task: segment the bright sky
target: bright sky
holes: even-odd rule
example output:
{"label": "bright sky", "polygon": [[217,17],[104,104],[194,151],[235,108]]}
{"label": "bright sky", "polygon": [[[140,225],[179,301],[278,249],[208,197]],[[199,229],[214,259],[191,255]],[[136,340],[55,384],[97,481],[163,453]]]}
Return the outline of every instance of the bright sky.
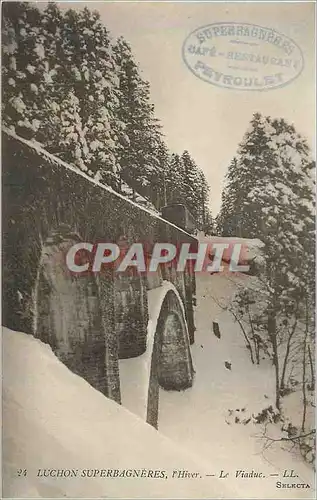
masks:
{"label": "bright sky", "polygon": [[[224,177],[228,166],[236,151],[253,113],[257,111],[265,115],[284,118],[295,125],[298,132],[307,137],[311,146],[314,142],[315,104],[314,4],[305,2],[291,3],[281,2],[271,3],[253,2],[249,3],[185,2],[94,2],[72,3],[72,8],[82,8],[86,5],[99,11],[103,21],[113,37],[123,35],[131,45],[136,59],[139,63],[144,78],[150,82],[152,101],[155,105],[157,117],[161,120],[167,144],[172,151],[180,153],[186,148],[205,173],[211,187],[211,205],[214,215],[219,211]],[[191,31],[205,24],[230,21],[247,22],[274,29],[291,38],[301,47],[305,61],[304,70],[298,78],[284,87],[264,92],[235,91],[217,87],[201,80],[188,70],[182,58],[182,43]]]}

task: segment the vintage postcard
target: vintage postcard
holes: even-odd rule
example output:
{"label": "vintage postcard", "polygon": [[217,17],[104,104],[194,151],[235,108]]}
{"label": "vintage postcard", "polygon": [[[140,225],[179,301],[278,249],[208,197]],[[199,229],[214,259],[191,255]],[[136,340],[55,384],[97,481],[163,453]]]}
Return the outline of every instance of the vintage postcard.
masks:
{"label": "vintage postcard", "polygon": [[315,499],[315,146],[315,2],[112,1],[94,2],[5,2],[1,2],[2,38],[2,404],[2,498],[235,499]]}

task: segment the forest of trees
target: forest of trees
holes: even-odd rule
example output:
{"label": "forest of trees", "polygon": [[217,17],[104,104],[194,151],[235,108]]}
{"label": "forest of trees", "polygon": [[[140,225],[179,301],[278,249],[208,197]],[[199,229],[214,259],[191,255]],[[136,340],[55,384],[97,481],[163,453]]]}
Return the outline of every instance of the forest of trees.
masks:
{"label": "forest of trees", "polygon": [[241,328],[253,363],[260,364],[262,358],[269,356],[273,363],[275,374],[275,405],[279,415],[283,415],[283,397],[300,388],[303,402],[301,425],[297,428],[291,425],[291,439],[300,446],[302,454],[314,460],[314,435],[308,415],[313,409],[315,382],[315,273],[315,165],[306,140],[297,133],[293,125],[289,125],[284,119],[274,119],[255,113],[235,157],[229,167],[226,186],[223,192],[221,209],[217,219],[218,231],[224,236],[235,236],[260,239],[263,243],[261,265],[257,266],[256,277],[238,291],[232,304],[231,311]]}
{"label": "forest of trees", "polygon": [[2,7],[2,74],[3,104],[2,115],[3,123],[22,137],[39,142],[49,151],[64,160],[75,165],[87,174],[136,199],[137,192],[146,199],[158,210],[167,203],[185,203],[196,219],[198,228],[210,232],[213,226],[209,206],[209,188],[204,174],[187,151],[179,155],[169,151],[165,143],[161,125],[155,114],[154,106],[151,101],[149,83],[143,79],[130,47],[124,39],[113,40],[100,19],[98,12],[86,9],[61,11],[53,2],[42,10],[25,2],[5,2]]}

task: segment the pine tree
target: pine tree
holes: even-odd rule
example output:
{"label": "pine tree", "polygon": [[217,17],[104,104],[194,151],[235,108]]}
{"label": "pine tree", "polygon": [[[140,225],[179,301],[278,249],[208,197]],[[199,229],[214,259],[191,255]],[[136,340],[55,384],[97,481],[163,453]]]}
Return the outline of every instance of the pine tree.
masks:
{"label": "pine tree", "polygon": [[162,139],[158,142],[155,154],[157,161],[157,167],[154,171],[151,176],[151,182],[150,186],[151,190],[150,194],[150,198],[156,208],[159,209],[167,204],[167,182],[169,167],[170,157],[168,149],[166,145]]}
{"label": "pine tree", "polygon": [[[283,214],[289,212],[294,214],[309,216],[309,211],[300,208],[302,204],[311,204],[311,193],[312,183],[311,179],[312,163],[306,141],[296,134],[294,127],[286,124],[284,120],[273,120],[269,117],[264,118],[259,114],[255,114],[250,126],[239,148],[238,153],[230,165],[227,177],[227,185],[223,193],[222,206],[219,217],[222,222],[223,234],[233,234],[245,237],[256,237],[260,233],[268,237],[278,229],[276,217],[279,213]],[[279,217],[279,224],[282,224],[283,217]]]}
{"label": "pine tree", "polygon": [[70,10],[62,14],[56,5],[50,3],[43,13],[25,3],[17,4],[6,5],[3,17],[3,42],[4,64],[3,75],[5,103],[3,113],[5,123],[27,138],[33,138],[39,141],[49,150],[66,160],[75,164],[92,175],[96,175],[112,185],[116,185],[120,168],[116,153],[117,143],[123,134],[123,126],[117,118],[117,110],[119,103],[119,84],[109,35],[105,27],[101,24],[98,13],[85,9],[81,12]]}
{"label": "pine tree", "polygon": [[170,155],[162,136],[161,126],[155,115],[151,101],[149,83],[143,79],[128,43],[122,38],[113,43],[107,30],[102,24],[98,13],[87,9],[62,11],[51,1],[43,11],[24,2],[4,3],[2,20],[3,54],[3,122],[24,137],[38,141],[49,151],[66,161],[75,165],[90,175],[118,189],[130,191],[124,183],[131,185],[133,198],[138,191],[158,208],[168,203],[177,202],[187,205],[200,226],[204,225],[208,210],[208,188],[205,177],[186,150],[182,155]]}
{"label": "pine tree", "polygon": [[165,180],[168,203],[181,203],[187,207],[195,219],[197,228],[203,230],[209,234],[213,231],[213,222],[209,205],[209,193],[210,189],[205,176],[202,170],[197,165],[190,155],[188,151],[184,151],[182,155],[172,154],[170,160],[168,170],[166,171]]}
{"label": "pine tree", "polygon": [[199,198],[201,194],[201,176],[197,166],[193,159],[191,157],[188,151],[184,151],[181,158],[183,165],[183,170],[184,174],[183,181],[183,188],[184,192],[182,194],[184,201],[186,198],[186,203],[187,207],[195,218],[198,219],[199,217],[199,212],[201,207],[199,205]]}
{"label": "pine tree", "polygon": [[2,67],[3,101],[3,120],[5,124],[26,138],[36,137],[40,129],[45,127],[47,112],[45,94],[45,74],[47,66],[42,43],[43,37],[40,11],[26,3],[19,2],[17,3],[7,3],[3,4],[2,28],[2,45],[3,63]]}
{"label": "pine tree", "polygon": [[63,41],[62,50],[64,56],[62,69],[68,84],[78,100],[79,115],[77,135],[79,144],[76,153],[76,162],[80,163],[105,182],[116,187],[119,177],[120,165],[117,159],[117,142],[122,133],[122,127],[117,117],[117,109],[119,105],[119,83],[109,35],[106,29],[100,21],[100,15],[96,12],[91,12],[86,8],[80,12],[70,10],[65,13],[61,33]]}
{"label": "pine tree", "polygon": [[227,175],[227,185],[225,185],[222,194],[222,198],[221,209],[217,217],[217,232],[225,236],[241,236],[242,228],[242,220],[244,217],[242,210],[245,192],[242,188],[243,183],[242,179],[243,175],[242,174],[243,172],[239,170],[238,161],[236,157],[230,163]]}
{"label": "pine tree", "polygon": [[[262,324],[266,317],[266,333],[272,349],[272,356],[276,377],[276,406],[280,409],[280,368],[279,345],[283,340],[286,330],[278,321],[281,316],[287,327],[295,309],[302,309],[308,293],[310,276],[313,261],[314,199],[313,164],[307,142],[295,130],[294,126],[288,124],[282,119],[273,119],[256,114],[240,146],[236,157],[230,166],[227,185],[223,197],[223,202],[218,221],[222,224],[223,233],[251,238],[260,238],[265,244],[264,250],[265,264],[259,277],[261,285],[256,291],[258,302],[262,299],[263,307],[260,320]],[[311,292],[309,302],[313,302]]]}
{"label": "pine tree", "polygon": [[210,188],[206,179],[205,175],[201,169],[198,169],[198,179],[197,190],[198,198],[197,217],[200,228],[202,230],[207,234],[213,234],[213,220],[210,208],[209,207],[209,198]]}
{"label": "pine tree", "polygon": [[124,129],[125,135],[118,149],[118,159],[122,169],[121,178],[142,194],[150,196],[149,186],[152,179],[158,179],[160,168],[157,153],[161,144],[161,136],[160,125],[154,115],[154,107],[150,101],[149,83],[141,78],[138,66],[134,60],[130,46],[123,38],[119,38],[113,48],[118,69],[120,96],[118,115],[120,122],[124,123]]}
{"label": "pine tree", "polygon": [[167,201],[168,204],[177,203],[184,203],[184,166],[180,155],[173,153],[170,158],[168,171],[166,172],[166,176],[165,183],[166,181]]}

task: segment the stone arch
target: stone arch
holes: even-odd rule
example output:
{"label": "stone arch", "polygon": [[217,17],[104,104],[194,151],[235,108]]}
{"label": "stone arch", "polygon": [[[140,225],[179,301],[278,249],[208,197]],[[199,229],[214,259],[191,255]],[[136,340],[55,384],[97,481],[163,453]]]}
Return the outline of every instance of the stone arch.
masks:
{"label": "stone arch", "polygon": [[128,273],[122,274],[116,273],[114,284],[115,290],[115,324],[119,346],[119,359],[126,359],[139,356],[146,351],[146,343],[148,318],[147,297],[147,288],[146,277],[140,275],[136,273]]}
{"label": "stone arch", "polygon": [[[71,231],[67,227],[61,226],[50,232],[43,244],[34,294],[35,311],[34,328],[34,336],[49,344],[56,355],[70,370],[81,376],[96,389],[118,401],[120,396],[117,353],[109,352],[107,335],[110,331],[114,331],[112,318],[112,324],[105,325],[104,318],[108,315],[100,298],[105,293],[105,287],[97,280],[93,274],[79,275],[70,272],[66,265],[66,254],[71,246],[81,240],[79,235]],[[109,307],[113,309],[113,302],[109,296],[102,299],[104,303],[109,302]],[[111,376],[109,380],[109,361],[112,362]],[[111,284],[107,284],[111,294]],[[109,318],[114,314],[110,311]],[[103,294],[99,294],[102,287]]]}
{"label": "stone arch", "polygon": [[[146,351],[138,357],[120,360],[120,377],[122,404],[131,411],[150,424],[157,428],[158,417],[159,393],[160,384],[168,390],[180,390],[191,387],[193,380],[193,369],[189,344],[189,339],[183,303],[175,286],[171,282],[163,281],[161,286],[148,291],[148,304],[149,318],[147,329]],[[170,353],[166,336],[163,343],[162,333],[163,318],[168,316],[167,311],[174,311],[176,306],[176,314],[183,318],[182,329],[176,329],[173,346]],[[165,369],[167,375],[163,381]],[[160,364],[164,369],[159,368]]]}
{"label": "stone arch", "polygon": [[171,288],[167,292],[163,301],[156,327],[153,343],[148,391],[147,412],[147,422],[157,428],[158,424],[159,392],[160,387],[166,390],[175,390],[179,391],[184,390],[192,386],[194,373],[190,349],[190,342],[183,304],[177,292]]}

